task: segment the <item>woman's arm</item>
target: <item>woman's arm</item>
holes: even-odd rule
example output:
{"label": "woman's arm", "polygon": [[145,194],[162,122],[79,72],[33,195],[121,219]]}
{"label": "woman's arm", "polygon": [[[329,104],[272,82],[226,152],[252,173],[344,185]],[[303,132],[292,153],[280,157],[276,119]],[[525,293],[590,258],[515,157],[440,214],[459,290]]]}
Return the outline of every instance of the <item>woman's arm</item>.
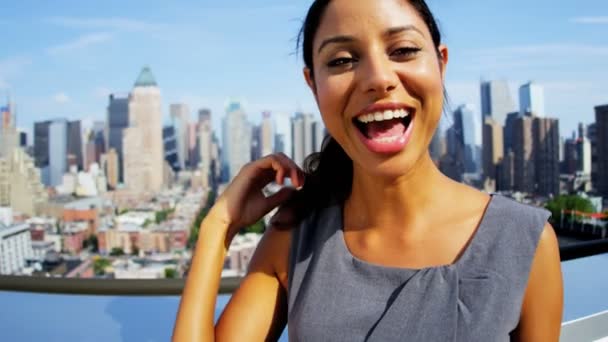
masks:
{"label": "woman's arm", "polygon": [[180,304],[173,334],[173,341],[208,341],[242,339],[250,340],[254,336],[268,336],[281,329],[284,324],[277,317],[284,317],[284,293],[278,279],[277,262],[284,260],[282,265],[286,265],[289,245],[285,243],[289,233],[271,230],[263,238],[250,265],[250,271],[243,281],[240,289],[234,294],[218,327],[214,327],[214,312],[224,260],[230,243],[241,227],[245,227],[257,221],[272,209],[289,199],[295,190],[285,187],[272,196],[266,197],[261,190],[273,180],[282,185],[285,177],[289,177],[295,186],[303,186],[303,173],[295,163],[282,154],[268,156],[249,164],[243,168],[217,201],[201,225],[195,252]]}
{"label": "woman's arm", "polygon": [[248,273],[242,281],[238,289],[232,296],[219,319],[215,329],[216,339],[220,341],[277,341],[287,322],[287,269],[291,230],[285,230],[269,229],[261,240],[250,263]]}
{"label": "woman's arm", "polygon": [[559,341],[563,307],[563,286],[558,241],[555,233],[551,225],[547,223],[541,235],[531,269],[527,287],[524,297],[519,325],[515,333],[515,341],[523,342],[544,341]]}

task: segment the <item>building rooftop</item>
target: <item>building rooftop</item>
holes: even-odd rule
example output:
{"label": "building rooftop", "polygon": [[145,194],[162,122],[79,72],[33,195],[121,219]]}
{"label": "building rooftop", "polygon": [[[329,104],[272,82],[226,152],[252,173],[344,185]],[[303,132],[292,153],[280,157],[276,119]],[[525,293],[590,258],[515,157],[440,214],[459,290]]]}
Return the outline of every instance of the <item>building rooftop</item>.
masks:
{"label": "building rooftop", "polygon": [[151,71],[151,69],[147,66],[145,66],[141,71],[134,85],[136,87],[156,87],[157,85],[155,78]]}

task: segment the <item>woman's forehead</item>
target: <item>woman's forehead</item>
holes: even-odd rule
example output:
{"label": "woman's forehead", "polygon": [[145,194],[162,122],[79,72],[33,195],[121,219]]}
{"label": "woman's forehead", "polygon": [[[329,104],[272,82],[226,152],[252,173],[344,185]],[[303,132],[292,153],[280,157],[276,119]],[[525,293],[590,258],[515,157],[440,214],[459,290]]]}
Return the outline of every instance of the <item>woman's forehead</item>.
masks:
{"label": "woman's forehead", "polygon": [[413,26],[424,32],[426,26],[420,17],[415,8],[410,5],[408,1],[404,0],[332,0],[329,4],[322,18],[317,35],[353,35],[357,33],[362,33],[383,32],[393,27]]}

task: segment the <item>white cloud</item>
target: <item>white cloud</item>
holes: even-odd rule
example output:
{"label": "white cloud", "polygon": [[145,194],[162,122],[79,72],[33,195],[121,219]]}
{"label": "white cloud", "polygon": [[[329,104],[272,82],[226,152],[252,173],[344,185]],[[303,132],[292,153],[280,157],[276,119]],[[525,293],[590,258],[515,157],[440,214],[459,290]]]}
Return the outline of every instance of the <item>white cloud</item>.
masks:
{"label": "white cloud", "polygon": [[583,24],[608,24],[608,16],[589,16],[585,17],[575,17],[568,20],[572,23]]}
{"label": "white cloud", "polygon": [[63,92],[62,92],[55,94],[53,97],[54,102],[55,102],[58,104],[65,104],[69,102],[70,102],[70,97],[66,94]]}
{"label": "white cloud", "polygon": [[53,55],[57,55],[69,53],[82,49],[86,48],[93,45],[106,42],[111,40],[113,36],[111,34],[103,32],[95,33],[87,34],[83,35],[72,41],[51,47],[46,50],[48,54]]}
{"label": "white cloud", "polygon": [[146,31],[156,29],[161,26],[157,24],[151,24],[143,21],[125,18],[116,17],[108,18],[86,18],[64,17],[52,17],[45,20],[48,22],[55,25],[71,28],[80,29],[109,30],[132,31]]}

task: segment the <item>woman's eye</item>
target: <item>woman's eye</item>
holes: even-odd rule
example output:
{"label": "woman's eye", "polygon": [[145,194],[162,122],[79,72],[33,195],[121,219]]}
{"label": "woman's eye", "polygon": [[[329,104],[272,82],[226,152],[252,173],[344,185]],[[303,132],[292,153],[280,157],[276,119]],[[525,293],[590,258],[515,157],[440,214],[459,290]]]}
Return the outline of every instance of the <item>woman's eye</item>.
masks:
{"label": "woman's eye", "polygon": [[343,66],[351,63],[355,60],[352,58],[348,58],[344,57],[342,58],[338,58],[330,61],[328,64],[329,67],[334,67]]}
{"label": "woman's eye", "polygon": [[416,47],[402,47],[404,48],[400,48],[393,51],[392,55],[395,56],[399,56],[410,57],[421,51],[421,49]]}

